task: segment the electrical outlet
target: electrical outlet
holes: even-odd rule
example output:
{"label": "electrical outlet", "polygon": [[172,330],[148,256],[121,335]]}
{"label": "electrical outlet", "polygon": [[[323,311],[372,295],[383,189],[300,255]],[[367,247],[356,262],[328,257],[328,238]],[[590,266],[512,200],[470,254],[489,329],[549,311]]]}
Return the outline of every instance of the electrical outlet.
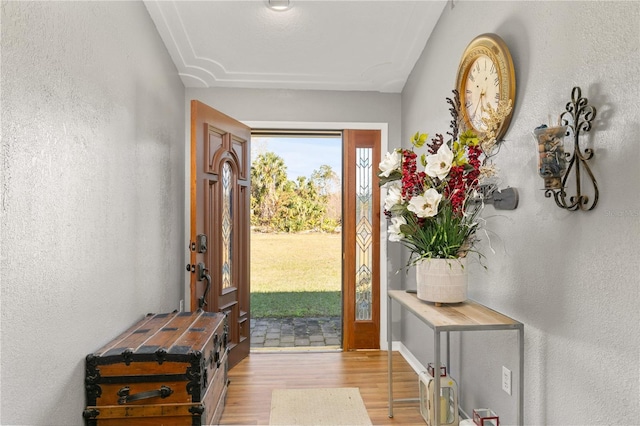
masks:
{"label": "electrical outlet", "polygon": [[184,312],[184,300],[182,300],[184,299],[180,300],[179,305],[179,312]]}
{"label": "electrical outlet", "polygon": [[507,369],[504,365],[502,368],[502,387],[503,391],[510,395],[512,394],[511,387],[512,382],[511,379],[511,370]]}

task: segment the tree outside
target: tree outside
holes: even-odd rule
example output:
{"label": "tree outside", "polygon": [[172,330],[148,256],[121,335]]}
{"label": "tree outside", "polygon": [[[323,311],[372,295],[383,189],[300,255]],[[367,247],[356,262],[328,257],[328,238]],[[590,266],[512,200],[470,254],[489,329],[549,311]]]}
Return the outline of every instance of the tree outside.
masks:
{"label": "tree outside", "polygon": [[266,152],[257,156],[252,165],[251,172],[252,185],[251,190],[251,225],[263,231],[270,232],[294,232],[309,231],[334,232],[339,228],[341,221],[339,207],[336,206],[336,199],[339,203],[339,178],[329,165],[322,165],[318,170],[314,170],[309,178],[302,176],[297,177],[294,181],[287,180],[287,168],[282,158],[272,152]]}

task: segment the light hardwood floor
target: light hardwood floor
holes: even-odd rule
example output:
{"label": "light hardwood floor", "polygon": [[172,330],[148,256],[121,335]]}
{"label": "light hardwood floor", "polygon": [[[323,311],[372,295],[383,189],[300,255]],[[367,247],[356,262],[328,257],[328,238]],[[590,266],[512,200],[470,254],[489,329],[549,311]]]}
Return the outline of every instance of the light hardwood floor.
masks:
{"label": "light hardwood floor", "polygon": [[[230,384],[228,389],[226,405],[221,421],[222,425],[269,425],[269,420],[272,389],[283,388],[358,387],[373,425],[426,425],[420,414],[418,401],[394,403],[394,418],[388,418],[388,387],[387,364],[388,360],[386,351],[355,351],[353,352],[305,352],[293,353],[271,352],[254,352],[229,371]],[[394,352],[393,358],[394,378],[394,399],[418,397],[418,380],[416,374],[399,353]]]}

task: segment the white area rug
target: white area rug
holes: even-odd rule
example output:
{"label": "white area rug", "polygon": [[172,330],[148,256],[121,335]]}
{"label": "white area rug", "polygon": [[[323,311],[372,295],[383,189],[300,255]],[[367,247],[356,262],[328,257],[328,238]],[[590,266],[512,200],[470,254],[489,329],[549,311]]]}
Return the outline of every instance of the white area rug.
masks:
{"label": "white area rug", "polygon": [[322,425],[347,425],[351,426],[372,425],[358,388],[322,388],[318,389],[275,389],[272,393],[270,420],[270,425],[277,425],[300,426],[307,425],[311,426]]}

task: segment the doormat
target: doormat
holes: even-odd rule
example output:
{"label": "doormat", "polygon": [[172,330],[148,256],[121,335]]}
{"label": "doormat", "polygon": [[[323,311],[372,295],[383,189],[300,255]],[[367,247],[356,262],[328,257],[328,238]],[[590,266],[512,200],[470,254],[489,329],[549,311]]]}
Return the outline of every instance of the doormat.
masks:
{"label": "doormat", "polygon": [[347,425],[356,426],[372,425],[358,388],[319,388],[315,389],[274,389],[272,395],[270,417],[270,425],[294,425],[298,426],[309,425]]}

